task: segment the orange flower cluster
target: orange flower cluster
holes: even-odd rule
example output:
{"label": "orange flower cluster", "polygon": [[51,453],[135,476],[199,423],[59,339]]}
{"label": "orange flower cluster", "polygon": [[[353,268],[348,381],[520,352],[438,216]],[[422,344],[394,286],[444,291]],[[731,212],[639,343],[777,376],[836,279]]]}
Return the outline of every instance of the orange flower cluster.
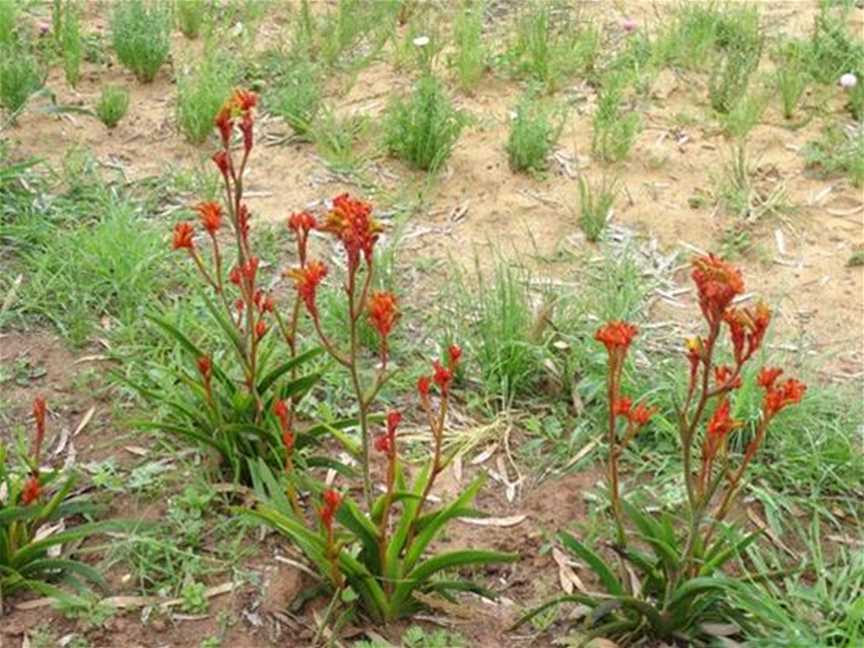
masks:
{"label": "orange flower cluster", "polygon": [[297,237],[297,244],[301,267],[306,264],[309,233],[318,227],[317,221],[313,214],[305,212],[294,213],[289,216],[288,223],[288,227],[294,232]]}
{"label": "orange flower cluster", "polygon": [[252,92],[242,89],[237,89],[223,105],[216,117],[215,122],[220,134],[224,148],[228,147],[236,118],[241,118],[240,127],[244,140],[244,148],[247,154],[251,150],[253,143],[252,139],[253,121],[252,111],[257,104],[257,96]]}
{"label": "orange flower cluster", "polygon": [[388,291],[381,291],[371,293],[368,302],[368,312],[369,322],[377,332],[381,341],[381,355],[383,360],[386,360],[387,346],[387,340],[394,326],[400,317],[400,313],[398,307],[396,298],[394,294]]}
{"label": "orange flower cluster", "polygon": [[327,489],[323,494],[323,505],[319,510],[319,516],[323,525],[327,531],[328,535],[332,536],[332,530],[334,517],[341,504],[342,498],[338,491],[331,489]]}
{"label": "orange flower cluster", "polygon": [[696,285],[699,296],[700,308],[710,325],[719,322],[734,298],[745,290],[742,276],[739,270],[713,254],[709,255],[695,259],[693,263],[692,279]]}
{"label": "orange flower cluster", "polygon": [[360,261],[361,253],[368,266],[372,264],[374,247],[382,230],[381,225],[371,217],[372,209],[370,204],[358,199],[353,198],[346,193],[340,195],[333,199],[333,205],[322,229],[335,235],[341,242],[346,252],[348,263],[349,273],[356,271]]}
{"label": "orange flower cluster", "polygon": [[776,368],[762,368],[757,380],[758,384],[765,389],[765,395],[763,401],[763,409],[764,415],[768,420],[786,407],[800,402],[806,391],[806,385],[797,380],[790,378],[778,384],[777,380],[783,372]]}
{"label": "orange flower cluster", "polygon": [[626,354],[626,352],[638,332],[637,327],[626,322],[618,321],[610,321],[595,332],[595,340],[604,344],[609,354],[617,354],[621,355]]}
{"label": "orange flower cluster", "polygon": [[320,261],[314,260],[309,262],[303,267],[289,271],[288,275],[295,280],[295,287],[299,296],[303,301],[312,318],[317,320],[318,314],[316,300],[318,287],[327,275],[328,271],[326,266]]}
{"label": "orange flower cluster", "polygon": [[375,441],[375,449],[388,455],[391,459],[395,458],[396,452],[396,435],[397,429],[401,421],[402,417],[400,412],[393,410],[388,413],[386,421],[386,432],[378,436]]}

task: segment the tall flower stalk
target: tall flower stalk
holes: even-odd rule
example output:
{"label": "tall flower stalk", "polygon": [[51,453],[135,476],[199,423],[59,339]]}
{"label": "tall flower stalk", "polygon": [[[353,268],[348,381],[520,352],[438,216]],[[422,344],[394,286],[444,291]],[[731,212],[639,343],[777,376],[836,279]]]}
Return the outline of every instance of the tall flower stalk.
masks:
{"label": "tall flower stalk", "polygon": [[[727,515],[743,484],[744,473],[764,441],[768,427],[779,411],[800,401],[807,387],[795,379],[779,380],[783,370],[763,367],[757,381],[764,392],[760,418],[754,434],[737,466],[727,451],[728,437],[743,424],[732,417],[730,397],[742,384],[742,371],[760,348],[771,320],[770,310],[761,302],[752,308],[733,306],[733,300],[744,292],[744,283],[740,271],[716,256],[708,255],[694,259],[692,274],[706,328],[706,334],[686,340],[685,356],[688,364],[688,382],[683,404],[675,411],[682,456],[682,472],[687,494],[689,520],[681,566],[668,583],[670,592],[682,578],[693,576],[699,568],[694,556],[697,546],[705,547]],[[611,505],[616,524],[618,545],[624,548],[627,538],[620,492],[619,460],[623,451],[654,413],[654,409],[643,404],[633,406],[631,400],[622,394],[621,381],[626,354],[637,333],[635,326],[614,320],[597,330],[595,339],[605,345],[609,356],[607,379],[608,418],[608,477]],[[718,361],[719,347],[725,329],[728,336],[732,362],[727,364]],[[699,465],[694,467],[694,455],[701,448]],[[618,421],[622,418],[627,422],[620,434]]]}
{"label": "tall flower stalk", "polygon": [[[343,193],[333,199],[331,208],[319,229],[335,237],[344,251],[346,263],[346,276],[342,287],[346,298],[348,330],[348,349],[340,349],[323,328],[316,300],[318,288],[330,271],[321,261],[307,259],[306,251],[300,256],[300,266],[287,274],[294,279],[298,298],[304,305],[323,347],[337,362],[348,370],[357,404],[361,438],[361,465],[365,500],[368,508],[372,509],[372,485],[370,473],[370,409],[380,390],[392,374],[388,369],[389,349],[389,337],[400,316],[397,299],[392,293],[371,291],[375,269],[374,250],[382,228],[372,216],[372,205]],[[359,338],[359,329],[364,313],[377,332],[379,339],[378,362],[370,378],[364,375],[362,368],[363,356]]]}

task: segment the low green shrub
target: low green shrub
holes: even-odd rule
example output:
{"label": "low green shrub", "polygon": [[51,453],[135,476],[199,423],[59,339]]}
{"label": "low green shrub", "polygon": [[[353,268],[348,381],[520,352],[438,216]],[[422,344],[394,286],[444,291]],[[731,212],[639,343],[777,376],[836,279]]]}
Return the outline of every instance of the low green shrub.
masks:
{"label": "low green shrub", "polygon": [[536,92],[530,91],[525,93],[516,107],[515,114],[511,122],[506,148],[511,169],[518,171],[543,171],[547,165],[547,158],[563,130],[566,114],[563,109],[537,97]]}
{"label": "low green shrub", "polygon": [[384,123],[385,143],[390,153],[409,162],[417,168],[434,172],[448,159],[465,124],[465,116],[454,108],[441,83],[434,76],[426,75],[418,81],[411,96],[407,99],[397,99],[390,105]]}
{"label": "low green shrub", "polygon": [[148,83],[154,80],[159,69],[168,57],[170,50],[171,16],[170,7],[165,0],[125,0],[114,4],[111,20],[111,30],[113,46],[121,63],[133,73],[140,82]]}
{"label": "low green shrub", "polygon": [[97,116],[108,128],[114,128],[127,113],[129,105],[129,92],[124,88],[117,86],[104,86],[101,91],[99,100],[95,108]]}

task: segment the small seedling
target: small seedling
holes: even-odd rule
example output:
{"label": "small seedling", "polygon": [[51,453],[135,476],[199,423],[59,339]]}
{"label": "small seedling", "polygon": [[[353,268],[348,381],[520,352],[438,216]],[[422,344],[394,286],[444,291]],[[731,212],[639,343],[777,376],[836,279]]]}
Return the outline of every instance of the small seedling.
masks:
{"label": "small seedling", "polygon": [[304,135],[309,132],[313,125],[321,104],[321,94],[319,73],[314,64],[307,60],[301,60],[293,63],[281,81],[267,98],[267,105],[271,112],[282,117],[298,135]]}
{"label": "small seedling", "polygon": [[640,129],[639,115],[633,111],[622,112],[623,93],[628,77],[621,73],[614,73],[607,76],[598,93],[597,106],[593,121],[592,152],[600,159],[607,162],[614,162],[626,158]]}
{"label": "small seedling", "polygon": [[542,171],[546,168],[547,157],[563,129],[565,115],[563,110],[539,99],[534,91],[529,91],[522,98],[516,108],[515,115],[511,122],[510,132],[506,146],[510,167],[515,171]]}
{"label": "small seedling", "polygon": [[99,118],[109,129],[115,127],[126,114],[129,106],[129,92],[124,88],[116,86],[105,86],[102,90],[99,101],[96,107],[96,113]]}
{"label": "small seedling", "polygon": [[206,12],[206,7],[205,0],[177,0],[175,8],[178,24],[181,31],[188,39],[196,39],[200,34]]}
{"label": "small seedling", "polygon": [[609,180],[604,175],[600,184],[592,187],[584,175],[579,178],[580,211],[579,224],[585,235],[587,240],[593,243],[598,241],[604,229],[612,207],[618,192],[618,183],[616,179]]}
{"label": "small seedling", "polygon": [[143,83],[153,82],[159,69],[169,54],[171,25],[169,5],[161,0],[149,2],[142,0],[126,0],[115,4],[111,22],[112,42],[120,62],[135,74],[136,78]]}
{"label": "small seedling", "polygon": [[389,108],[384,127],[386,146],[391,153],[409,162],[419,169],[436,171],[450,155],[465,123],[465,116],[454,108],[441,83],[434,76],[428,75],[419,80],[413,93],[408,99],[397,99]]}

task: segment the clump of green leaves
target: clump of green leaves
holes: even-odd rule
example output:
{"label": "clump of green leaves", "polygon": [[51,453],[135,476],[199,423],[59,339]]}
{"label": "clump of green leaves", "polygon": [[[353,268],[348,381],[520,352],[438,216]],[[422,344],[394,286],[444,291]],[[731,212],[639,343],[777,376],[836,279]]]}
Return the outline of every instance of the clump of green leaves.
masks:
{"label": "clump of green leaves", "polygon": [[805,158],[808,166],[818,168],[828,175],[847,174],[855,186],[860,187],[864,186],[864,129],[860,128],[845,130],[838,126],[831,126],[824,130],[821,137],[817,140],[808,144],[804,151]]}
{"label": "clump of green leaves", "polygon": [[103,86],[100,94],[100,98],[95,108],[97,116],[108,128],[114,128],[127,113],[129,105],[129,91],[121,86]]}
{"label": "clump of green leaves", "polygon": [[835,85],[844,73],[856,73],[860,84],[864,75],[864,41],[855,38],[850,32],[843,14],[832,13],[828,8],[824,8],[816,18],[812,36],[809,43],[807,58],[810,73],[818,82],[828,85]]}
{"label": "clump of green leaves", "polygon": [[636,111],[622,111],[623,94],[629,77],[620,71],[606,75],[598,92],[597,104],[593,120],[592,147],[593,154],[603,161],[614,162],[626,158],[640,129],[640,121]]}
{"label": "clump of green leaves", "polygon": [[460,88],[465,92],[470,91],[478,82],[482,76],[486,66],[487,51],[483,41],[483,27],[484,5],[482,1],[463,0],[462,4],[454,19],[453,26],[454,42],[456,50],[450,59],[452,67],[455,71]]}
{"label": "clump of green leaves", "polygon": [[546,168],[547,157],[561,133],[565,122],[565,114],[564,110],[538,97],[536,91],[530,90],[524,94],[516,108],[515,113],[510,125],[510,131],[506,145],[510,167],[516,171],[541,171]]}
{"label": "clump of green leaves", "polygon": [[[29,591],[53,598],[62,603],[74,604],[82,600],[77,596],[66,592],[57,586],[58,581],[68,584],[80,593],[87,592],[87,582],[104,588],[105,581],[96,569],[85,563],[72,559],[69,550],[96,533],[111,529],[105,523],[89,523],[46,534],[42,531],[46,524],[59,522],[77,515],[95,513],[95,507],[83,497],[69,497],[76,480],[74,475],[56,471],[44,471],[42,466],[46,429],[46,401],[38,397],[32,405],[36,428],[28,456],[22,456],[20,462],[13,462],[9,448],[0,440],[0,489],[5,495],[0,501],[0,601],[18,591]],[[66,548],[58,555],[52,554],[59,547]]]}
{"label": "clump of green leaves", "polygon": [[0,102],[7,112],[14,117],[25,105],[30,97],[44,85],[45,74],[36,57],[23,46],[18,47],[10,47],[0,50]]}
{"label": "clump of green leaves", "polygon": [[13,0],[9,1],[0,2],[0,54],[4,48],[9,47],[16,43],[17,37],[16,28],[17,30],[18,3]]}
{"label": "clump of green leaves", "polygon": [[583,174],[579,179],[579,187],[580,207],[579,224],[588,241],[593,242],[598,241],[605,227],[611,209],[618,193],[618,183],[616,179],[610,180],[604,175],[598,185],[593,186]]}
{"label": "clump of green leaves", "polygon": [[743,3],[695,0],[681,3],[677,8],[672,26],[659,37],[658,47],[663,53],[664,60],[683,67],[700,69],[716,65],[718,53],[723,58],[724,54],[735,50],[746,53],[761,47],[761,41],[758,10],[753,6]]}
{"label": "clump of green leaves", "polygon": [[536,0],[528,5],[517,21],[515,38],[505,55],[505,60],[518,75],[533,79],[543,84],[549,92],[555,91],[566,78],[579,72],[586,72],[592,69],[599,49],[600,39],[598,31],[592,26],[585,27],[578,24],[565,8],[557,7],[548,0]]}
{"label": "clump of green leaves", "polygon": [[411,96],[406,99],[398,98],[390,105],[385,120],[385,144],[390,153],[409,162],[417,168],[435,172],[449,157],[465,123],[465,116],[454,108],[440,81],[433,76],[427,74],[418,81]]}
{"label": "clump of green leaves", "polygon": [[177,0],[175,6],[176,15],[179,27],[184,36],[190,39],[196,39],[200,34],[206,13],[206,0]]}
{"label": "clump of green leaves", "polygon": [[799,41],[791,40],[778,50],[776,57],[777,67],[774,76],[781,101],[783,115],[786,120],[790,119],[794,116],[801,98],[807,85],[808,75],[806,68],[807,62],[807,54],[805,44]]}
{"label": "clump of green leaves", "polygon": [[734,106],[738,99],[746,94],[751,77],[758,67],[762,53],[764,39],[761,34],[758,19],[758,14],[754,14],[755,18],[751,30],[734,31],[727,36],[712,57],[711,73],[709,77],[708,88],[710,104],[714,110],[720,113],[728,113]]}
{"label": "clump of green leaves", "polygon": [[115,4],[111,20],[112,43],[120,62],[135,74],[136,78],[143,83],[153,82],[159,69],[166,59],[170,51],[171,16],[169,5],[163,0],[125,0]]}
{"label": "clump of green leaves", "polygon": [[268,109],[275,114],[281,116],[298,135],[306,135],[312,127],[321,106],[321,82],[319,69],[308,59],[304,58],[290,62],[277,84],[266,98]]}
{"label": "clump of green leaves", "polygon": [[229,95],[236,76],[234,69],[230,62],[230,58],[217,51],[211,51],[210,47],[201,59],[178,74],[177,79],[177,120],[180,130],[188,141],[195,144],[203,143],[212,131],[215,118],[225,99]]}
{"label": "clump of green leaves", "polygon": [[83,43],[80,31],[80,18],[81,8],[75,0],[67,0],[62,3],[58,1],[55,9],[57,13],[55,21],[56,36],[60,46],[62,56],[64,73],[67,82],[72,88],[76,87],[80,77],[80,68],[83,57]]}

